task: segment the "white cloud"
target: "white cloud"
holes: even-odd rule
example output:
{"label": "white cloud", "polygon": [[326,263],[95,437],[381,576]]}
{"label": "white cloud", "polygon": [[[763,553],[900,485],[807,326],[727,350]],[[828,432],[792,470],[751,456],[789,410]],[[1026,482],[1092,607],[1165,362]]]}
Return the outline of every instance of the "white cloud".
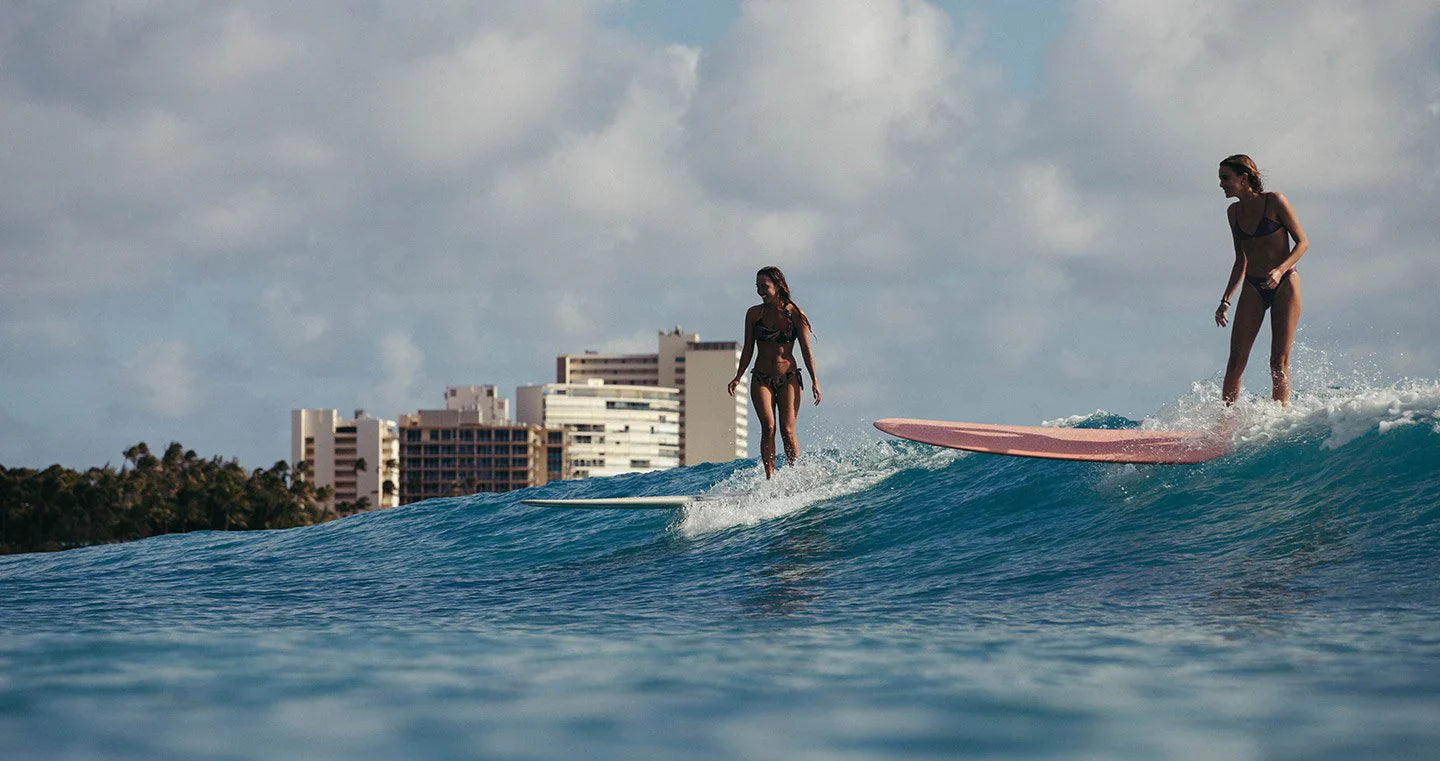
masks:
{"label": "white cloud", "polygon": [[424,394],[415,388],[417,382],[423,375],[424,352],[415,342],[411,335],[402,330],[391,330],[378,340],[376,361],[371,365],[379,376],[378,383],[371,388],[366,408],[381,410],[411,410]]}
{"label": "white cloud", "polygon": [[549,129],[551,117],[575,84],[579,50],[542,33],[521,34],[500,28],[481,28],[459,50],[438,52],[412,64],[404,64],[386,78],[373,105],[375,116],[401,153],[427,167],[454,170],[525,140],[533,131]]}
{"label": "white cloud", "polygon": [[625,90],[612,121],[595,131],[563,136],[547,156],[500,176],[489,198],[482,202],[490,211],[504,216],[508,224],[548,223],[556,212],[570,211],[588,218],[615,223],[657,222],[685,212],[684,204],[698,200],[698,193],[674,150],[681,133],[680,121],[686,111],[694,85],[697,51],[674,45],[641,64],[635,80]]}
{"label": "white cloud", "polygon": [[1385,183],[1411,171],[1404,160],[1421,136],[1416,129],[1417,114],[1407,105],[1420,96],[1410,61],[1424,50],[1440,7],[1433,3],[1396,0],[1361,5],[1345,0],[1292,0],[1260,6],[1238,0],[1197,3],[1142,0],[1090,0],[1078,5],[1051,64],[1055,140],[1066,131],[1079,131],[1097,143],[1094,163],[1129,179],[1149,171],[1188,172],[1200,155],[1213,164],[1229,153],[1246,152],[1284,173],[1287,182],[1325,191]]}
{"label": "white cloud", "polygon": [[575,294],[569,292],[562,294],[555,306],[554,315],[554,321],[562,332],[569,334],[579,334],[590,325],[590,321],[586,318],[584,310]]}
{"label": "white cloud", "polygon": [[59,318],[12,319],[0,321],[0,344],[17,356],[22,354],[32,357],[37,353],[57,352],[62,353],[77,352],[87,347],[89,337],[81,321],[75,317]]}
{"label": "white cloud", "polygon": [[203,49],[210,54],[199,61],[196,72],[206,79],[217,79],[235,82],[284,69],[299,49],[300,41],[266,28],[246,8],[232,7],[225,14],[215,41]]}
{"label": "white cloud", "polygon": [[755,214],[750,221],[749,236],[759,254],[777,258],[787,262],[804,261],[815,249],[826,226],[825,215],[812,210],[783,209]]}
{"label": "white cloud", "polygon": [[278,233],[289,221],[289,214],[276,197],[267,187],[246,188],[200,211],[190,227],[198,235],[195,239],[198,244],[208,248],[226,248],[255,243],[258,239]]}
{"label": "white cloud", "polygon": [[326,337],[332,328],[330,318],[307,309],[306,297],[299,287],[291,283],[277,283],[266,287],[260,294],[260,310],[272,340],[293,352],[312,347]]}
{"label": "white cloud", "polygon": [[192,364],[188,344],[175,338],[149,343],[119,363],[120,375],[139,409],[168,418],[184,417],[196,411],[201,401],[198,375]]}
{"label": "white cloud", "polygon": [[311,170],[328,169],[334,167],[339,159],[338,151],[332,144],[316,137],[302,134],[285,134],[277,136],[270,141],[267,158],[280,168],[306,169]]}
{"label": "white cloud", "polygon": [[745,2],[740,21],[720,49],[702,63],[702,84],[692,124],[693,151],[707,173],[732,194],[761,198],[851,200],[872,194],[878,186],[897,179],[898,147],[906,142],[941,138],[962,98],[955,87],[957,64],[950,46],[950,23],[945,14],[927,3],[910,0],[800,0],[796,2]]}
{"label": "white cloud", "polygon": [[1088,251],[1101,226],[1094,213],[1082,208],[1080,196],[1062,168],[1046,162],[1035,162],[1016,168],[1017,186],[1014,229],[1026,233],[1041,250],[1060,253],[1078,253]]}

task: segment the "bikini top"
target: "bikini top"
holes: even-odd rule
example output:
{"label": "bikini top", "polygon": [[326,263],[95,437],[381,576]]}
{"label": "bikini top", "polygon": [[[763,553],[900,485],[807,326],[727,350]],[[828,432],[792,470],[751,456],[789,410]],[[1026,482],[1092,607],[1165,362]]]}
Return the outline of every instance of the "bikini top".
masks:
{"label": "bikini top", "polygon": [[783,330],[771,328],[764,323],[763,318],[757,318],[754,324],[754,334],[759,341],[773,343],[791,343],[798,337],[793,328],[793,322],[787,318],[787,327]]}
{"label": "bikini top", "polygon": [[1267,194],[1265,198],[1265,205],[1259,222],[1254,232],[1248,233],[1242,230],[1238,224],[1238,208],[1235,219],[1232,223],[1232,231],[1237,237],[1250,239],[1268,236],[1285,228],[1278,220],[1269,218],[1268,213],[1271,196]]}

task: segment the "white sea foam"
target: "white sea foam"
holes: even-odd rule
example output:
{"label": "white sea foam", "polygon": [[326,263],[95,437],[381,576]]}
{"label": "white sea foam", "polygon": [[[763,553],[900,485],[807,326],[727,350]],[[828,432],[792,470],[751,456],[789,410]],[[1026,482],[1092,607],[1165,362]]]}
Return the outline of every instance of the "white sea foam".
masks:
{"label": "white sea foam", "polygon": [[1397,428],[1415,425],[1430,425],[1440,434],[1440,382],[1429,380],[1410,380],[1386,386],[1298,388],[1293,390],[1290,406],[1285,407],[1265,398],[1244,395],[1233,407],[1225,408],[1220,402],[1219,386],[1213,383],[1195,383],[1190,393],[1166,406],[1142,422],[1142,428],[1160,429],[1201,430],[1229,427],[1237,446],[1309,436],[1319,438],[1321,448],[1336,449],[1370,432],[1384,434]]}
{"label": "white sea foam", "polygon": [[944,467],[966,453],[945,449],[920,449],[873,441],[849,449],[825,449],[805,453],[794,466],[780,466],[771,480],[765,480],[763,468],[758,466],[737,471],[702,495],[700,500],[685,508],[678,530],[684,535],[693,536],[740,526],[749,526],[797,512],[823,501],[865,490],[901,471],[914,468],[936,469]]}
{"label": "white sea foam", "polygon": [[[1324,350],[1297,343],[1294,348],[1291,365],[1293,384],[1291,403],[1285,408],[1269,399],[1267,394],[1242,394],[1236,404],[1227,408],[1222,404],[1219,377],[1193,383],[1190,391],[1140,421],[1141,429],[1191,431],[1231,430],[1236,447],[1303,438],[1317,441],[1322,449],[1337,449],[1372,431],[1382,435],[1398,428],[1427,424],[1440,434],[1440,381],[1419,379],[1386,382],[1373,358],[1339,358]],[[1110,414],[1100,410],[1044,422],[1049,426],[1072,426]]]}
{"label": "white sea foam", "polygon": [[1094,412],[1088,414],[1072,415],[1055,419],[1042,421],[1040,425],[1044,427],[1073,427],[1093,419],[1111,417],[1111,413],[1097,408]]}

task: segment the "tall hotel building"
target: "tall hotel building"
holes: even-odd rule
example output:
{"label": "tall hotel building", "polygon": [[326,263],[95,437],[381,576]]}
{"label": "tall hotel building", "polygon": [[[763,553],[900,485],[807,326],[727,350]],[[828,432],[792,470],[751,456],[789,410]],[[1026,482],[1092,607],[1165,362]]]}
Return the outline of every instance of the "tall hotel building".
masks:
{"label": "tall hotel building", "polygon": [[343,420],[334,409],[293,409],[292,414],[292,465],[308,464],[314,485],[333,487],[334,493],[327,506],[333,509],[338,502],[355,502],[363,497],[371,508],[395,507],[399,504],[399,448],[395,421],[370,418],[358,409],[353,420]]}
{"label": "tall hotel building", "polygon": [[556,382],[560,384],[579,384],[596,378],[609,385],[666,387],[677,389],[680,402],[680,464],[691,465],[709,462],[726,462],[747,456],[748,430],[748,374],[743,376],[733,399],[725,388],[737,369],[740,351],[737,341],[701,342],[698,334],[686,334],[678,327],[671,331],[658,333],[658,352],[654,354],[604,354],[591,352],[557,356]]}
{"label": "tall hotel building", "polygon": [[509,420],[509,400],[496,396],[495,386],[458,386],[445,389],[446,410],[424,410],[401,416],[399,430],[401,463],[400,500],[403,505],[430,498],[484,492],[502,492],[539,485],[565,477],[566,445],[564,430],[550,430]]}
{"label": "tall hotel building", "polygon": [[566,428],[569,465],[565,478],[599,477],[672,468],[680,465],[680,401],[678,389],[655,386],[617,385],[596,378],[580,383],[559,383],[518,387],[517,392],[517,420],[547,429]]}

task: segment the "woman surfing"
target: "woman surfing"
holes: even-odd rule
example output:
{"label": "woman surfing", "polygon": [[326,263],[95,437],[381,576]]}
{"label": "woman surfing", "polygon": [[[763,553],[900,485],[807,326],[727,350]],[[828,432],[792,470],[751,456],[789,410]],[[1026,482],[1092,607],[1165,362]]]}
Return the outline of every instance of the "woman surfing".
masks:
{"label": "woman surfing", "polygon": [[745,314],[744,346],[735,377],[728,384],[728,392],[732,397],[754,353],[756,365],[751,372],[750,395],[761,426],[761,456],[767,479],[772,478],[775,468],[775,435],[778,423],[788,464],[794,464],[799,454],[795,425],[803,389],[802,369],[794,357],[794,344],[798,341],[811,382],[814,404],[820,404],[821,394],[810,344],[810,323],[804,311],[793,302],[788,285],[780,268],[769,266],[758,270],[756,277],[756,290],[763,302],[749,308]]}
{"label": "woman surfing", "polygon": [[1219,184],[1226,197],[1238,199],[1226,209],[1236,259],[1215,317],[1217,326],[1226,327],[1231,295],[1240,287],[1222,393],[1223,402],[1228,406],[1238,398],[1244,369],[1267,310],[1272,311],[1270,367],[1273,399],[1288,406],[1290,393],[1289,357],[1301,309],[1300,278],[1296,265],[1308,248],[1308,240],[1288,200],[1278,192],[1265,192],[1259,169],[1249,156],[1236,154],[1221,161],[1218,172]]}

